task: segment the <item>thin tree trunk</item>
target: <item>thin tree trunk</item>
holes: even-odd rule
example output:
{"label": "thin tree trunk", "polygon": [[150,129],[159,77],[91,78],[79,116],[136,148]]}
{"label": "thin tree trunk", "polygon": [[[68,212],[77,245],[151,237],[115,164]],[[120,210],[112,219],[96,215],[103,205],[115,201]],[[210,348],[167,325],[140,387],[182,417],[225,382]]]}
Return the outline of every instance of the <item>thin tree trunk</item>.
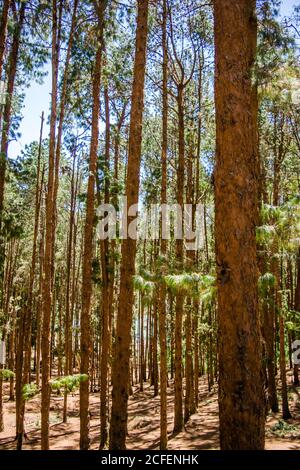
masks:
{"label": "thin tree trunk", "polygon": [[[39,257],[39,284],[37,308],[37,323],[36,346],[36,385],[38,389],[40,386],[40,381],[41,359],[41,341],[42,319],[42,291],[43,283],[44,261],[44,218],[41,213],[40,230],[40,234]],[[41,204],[43,204],[42,197],[42,191],[41,194]],[[41,186],[41,192],[43,187]]]}
{"label": "thin tree trunk", "polygon": [[19,57],[19,52],[20,40],[25,16],[26,2],[22,2],[20,6],[18,22],[14,30],[11,49],[9,56],[8,77],[7,81],[6,98],[3,115],[3,119],[0,152],[0,236],[0,305],[2,305],[3,298],[3,285],[2,287],[5,255],[4,237],[1,235],[2,229],[2,222],[4,198],[5,182],[7,158],[9,139],[9,134],[11,125],[12,103],[17,69],[17,65]]}
{"label": "thin tree trunk", "polygon": [[292,417],[289,410],[288,395],[287,388],[286,371],[285,348],[285,340],[284,323],[284,319],[281,314],[279,320],[280,342],[280,367],[281,385],[282,407],[282,417],[285,421]]}
{"label": "thin tree trunk", "polygon": [[[166,318],[166,287],[163,279],[160,286],[159,307],[159,329],[160,351],[160,450],[166,450],[168,445],[167,424],[167,343]],[[167,204],[167,160],[168,138],[168,92],[167,88],[168,82],[168,62],[167,39],[167,0],[163,0],[162,33],[162,42],[163,62],[162,73],[163,71],[162,94],[162,140],[161,163],[161,205]],[[163,233],[161,226],[161,257],[167,257],[167,241]],[[165,214],[162,213],[161,225]]]}
{"label": "thin tree trunk", "polygon": [[[297,257],[297,276],[295,289],[294,298],[294,309],[295,311],[300,312],[300,247],[298,248]],[[294,381],[294,385],[297,386],[299,385],[299,381],[298,364],[294,364],[293,369]]]}
{"label": "thin tree trunk", "polygon": [[[108,436],[107,421],[107,413],[108,409],[107,404],[108,371],[110,340],[110,317],[112,301],[110,287],[111,283],[109,251],[109,243],[108,238],[100,242],[102,269],[102,292],[103,296],[102,307],[102,345],[100,371],[100,420],[101,424],[100,433],[100,450],[106,446]],[[107,86],[104,89],[106,125],[105,140],[105,167],[104,171],[105,175],[104,190],[104,200],[105,204],[109,204],[109,171],[110,167],[109,163],[110,157],[110,119],[109,98]]]}
{"label": "thin tree trunk", "polygon": [[[36,261],[37,242],[41,199],[40,198],[40,188],[41,158],[43,131],[44,117],[44,113],[42,113],[41,120],[37,166],[37,176],[35,194],[35,206],[34,227],[31,264],[29,278],[28,295],[27,304],[24,313],[24,346],[25,352],[24,357],[22,383],[22,387],[30,382],[31,356],[31,327],[33,303],[33,290],[35,273]],[[17,431],[17,450],[21,450],[22,448],[24,429],[25,405],[25,401],[23,400],[21,395],[21,400],[20,404]],[[22,359],[23,357],[23,350],[22,352]]]}
{"label": "thin tree trunk", "polygon": [[[279,349],[280,355],[279,360],[280,370],[281,386],[282,408],[282,418],[285,420],[292,418],[289,408],[288,397],[287,385],[286,372],[286,364],[285,341],[285,335],[284,314],[282,310],[282,294],[277,289],[275,300],[276,305],[278,305],[280,314],[279,317]],[[277,282],[277,286],[279,286],[282,292],[283,287],[283,283],[282,281],[283,277],[283,273],[282,258],[281,260],[281,266],[280,273],[278,272]]]}
{"label": "thin tree trunk", "polygon": [[42,293],[42,313],[43,317],[42,324],[41,350],[42,356],[42,382],[41,405],[41,450],[49,450],[49,420],[50,398],[50,337],[51,331],[50,327],[51,319],[52,293],[52,262],[53,246],[52,229],[54,205],[53,196],[54,195],[55,149],[56,120],[57,112],[57,90],[58,68],[57,25],[57,1],[53,0],[52,7],[52,86],[51,105],[50,128],[49,150],[48,171],[48,182],[46,198],[45,235],[44,270]]}
{"label": "thin tree trunk", "polygon": [[0,28],[0,81],[2,77],[2,71],[4,59],[5,48],[6,44],[7,28],[8,20],[8,16],[11,0],[4,0],[2,11],[1,21]]}
{"label": "thin tree trunk", "polygon": [[[87,194],[86,213],[84,232],[84,240],[82,270],[82,301],[81,318],[80,322],[81,326],[81,359],[80,370],[81,374],[89,374],[89,361],[91,345],[90,342],[90,311],[92,292],[92,281],[93,231],[95,196],[95,188],[97,165],[97,158],[99,130],[100,96],[101,74],[102,63],[103,41],[104,15],[106,6],[106,2],[101,2],[97,10],[98,18],[99,37],[94,70],[93,75],[93,95],[92,128],[89,164],[89,173]],[[80,450],[88,450],[90,442],[89,437],[89,380],[80,383]]]}
{"label": "thin tree trunk", "polygon": [[[175,376],[174,387],[175,391],[174,418],[174,432],[180,432],[183,427],[183,399],[182,376],[182,328],[183,316],[184,296],[181,292],[176,295],[175,316]],[[184,167],[185,163],[184,146],[184,125],[183,102],[183,87],[180,83],[177,88],[178,126],[178,155],[177,178],[177,203],[180,207],[182,211],[182,220],[183,218],[183,211],[184,179]],[[176,240],[176,258],[178,265],[183,265],[184,249],[182,236]],[[183,228],[183,219],[181,225]]]}
{"label": "thin tree trunk", "polygon": [[158,316],[157,307],[157,300],[159,300],[155,297],[155,301],[153,308],[153,366],[152,364],[153,370],[153,377],[154,395],[155,398],[158,394],[158,358],[157,353],[158,331],[158,321],[157,314]]}
{"label": "thin tree trunk", "polygon": [[[128,391],[132,312],[134,298],[132,280],[135,270],[136,240],[128,238],[123,240],[122,247],[122,255],[120,281],[120,289],[115,351],[112,374],[113,387],[112,392],[112,402],[110,436],[110,449],[117,450],[126,449],[127,413]],[[146,55],[148,12],[148,0],[138,0],[135,61],[134,67],[132,93],[127,173],[126,192],[128,208],[138,202],[141,151],[143,106]],[[127,228],[134,217],[128,215]]]}
{"label": "thin tree trunk", "polygon": [[194,300],[194,312],[193,325],[194,347],[194,374],[195,378],[194,393],[195,407],[197,408],[198,407],[199,397],[199,340],[198,325],[198,321],[199,307],[198,300]]}

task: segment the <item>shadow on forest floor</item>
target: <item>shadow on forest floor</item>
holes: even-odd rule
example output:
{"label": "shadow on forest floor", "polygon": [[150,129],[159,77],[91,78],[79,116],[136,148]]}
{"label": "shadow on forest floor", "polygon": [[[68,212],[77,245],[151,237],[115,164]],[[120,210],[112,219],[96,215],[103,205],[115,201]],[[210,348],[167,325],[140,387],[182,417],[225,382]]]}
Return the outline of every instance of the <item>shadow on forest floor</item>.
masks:
{"label": "shadow on forest floor", "polygon": [[[201,378],[199,385],[199,404],[197,412],[190,417],[182,432],[173,434],[173,413],[174,391],[171,381],[168,390],[168,449],[173,450],[183,449],[188,450],[211,450],[219,448],[217,390],[216,385],[211,392],[207,391],[206,378]],[[134,387],[133,394],[129,399],[128,408],[128,426],[127,449],[143,449],[154,450],[159,448],[160,418],[160,405],[159,396],[153,397],[153,388],[146,383],[141,393],[138,387]],[[50,428],[50,449],[65,450],[78,449],[79,437],[79,395],[77,393],[68,397],[68,423],[62,423],[63,396],[51,395]],[[291,385],[290,371],[288,375],[290,404],[293,417],[281,430],[280,419],[280,413],[268,415],[267,422],[266,449],[281,449],[300,450],[300,400],[298,390]],[[26,409],[26,428],[27,438],[24,443],[24,449],[40,450],[40,397],[38,396],[28,402]],[[12,450],[16,449],[15,432],[15,403],[7,400],[8,384],[5,384],[4,418],[5,426],[5,431],[0,434],[0,450]],[[98,449],[100,421],[99,410],[99,393],[91,393],[90,398],[90,427],[91,449]]]}

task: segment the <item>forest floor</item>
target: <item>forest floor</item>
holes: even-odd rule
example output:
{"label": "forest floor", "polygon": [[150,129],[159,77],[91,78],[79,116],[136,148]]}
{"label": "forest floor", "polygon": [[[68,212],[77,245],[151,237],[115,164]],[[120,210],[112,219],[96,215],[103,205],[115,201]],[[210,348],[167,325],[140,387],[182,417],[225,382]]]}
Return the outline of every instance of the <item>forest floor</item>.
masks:
{"label": "forest floor", "polygon": [[[168,424],[169,438],[168,449],[173,450],[219,450],[217,390],[216,386],[209,393],[206,380],[204,376],[200,381],[199,405],[197,412],[190,418],[183,431],[172,436],[174,394],[172,384],[168,390]],[[133,395],[129,398],[129,411],[127,449],[143,449],[154,450],[159,448],[159,397],[153,398],[153,389],[146,382],[143,393],[135,386]],[[293,418],[287,422],[282,422],[280,413],[268,415],[266,425],[266,450],[300,450],[300,389],[293,388],[291,373],[288,371],[289,395],[290,408]],[[78,450],[79,436],[79,396],[78,392],[68,397],[68,422],[62,424],[63,396],[52,394],[50,411],[50,449],[55,450]],[[28,401],[26,408],[26,428],[27,438],[24,444],[24,450],[40,450],[40,395]],[[0,450],[15,450],[16,444],[14,439],[15,431],[15,403],[9,400],[6,394],[4,401],[4,415],[5,431],[0,433]],[[91,393],[90,400],[91,421],[90,426],[91,449],[97,450],[99,443],[99,393]],[[8,384],[5,384],[5,391],[8,395]]]}

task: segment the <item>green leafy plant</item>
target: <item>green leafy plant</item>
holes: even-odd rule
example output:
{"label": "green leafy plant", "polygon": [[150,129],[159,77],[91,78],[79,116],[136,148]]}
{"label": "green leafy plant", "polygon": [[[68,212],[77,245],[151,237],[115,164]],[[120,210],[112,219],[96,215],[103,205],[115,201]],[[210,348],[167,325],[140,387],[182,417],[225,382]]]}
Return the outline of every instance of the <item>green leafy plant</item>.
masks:
{"label": "green leafy plant", "polygon": [[32,398],[39,393],[39,390],[36,384],[25,384],[22,389],[22,396],[24,401],[27,401]]}
{"label": "green leafy plant", "polygon": [[76,374],[74,375],[64,376],[51,381],[50,384],[52,390],[60,391],[61,388],[63,388],[68,392],[66,393],[70,393],[74,391],[79,387],[81,382],[88,380],[88,375],[84,374]]}
{"label": "green leafy plant", "polygon": [[4,380],[7,380],[14,377],[15,375],[16,374],[12,371],[8,369],[1,369],[0,372],[0,374]]}
{"label": "green leafy plant", "polygon": [[288,434],[295,433],[296,430],[298,435],[299,431],[299,426],[289,424],[283,420],[281,418],[279,421],[270,428],[271,433],[272,433],[279,437],[284,437]]}

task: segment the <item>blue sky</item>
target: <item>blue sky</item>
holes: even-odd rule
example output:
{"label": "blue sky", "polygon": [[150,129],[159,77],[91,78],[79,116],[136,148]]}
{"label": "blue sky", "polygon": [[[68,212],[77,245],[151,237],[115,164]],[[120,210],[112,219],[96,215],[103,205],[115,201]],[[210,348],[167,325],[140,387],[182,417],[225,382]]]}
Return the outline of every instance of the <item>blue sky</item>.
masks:
{"label": "blue sky", "polygon": [[[51,86],[50,66],[48,64],[44,69],[48,71],[48,75],[44,79],[44,83],[40,85],[36,83],[32,83],[30,87],[26,90],[26,94],[22,111],[23,118],[19,130],[21,137],[18,142],[14,141],[10,143],[9,150],[9,156],[12,158],[16,158],[25,145],[39,139],[40,117],[43,110],[46,118],[44,129],[44,137],[46,137],[49,131],[47,119],[49,113]],[[288,15],[293,11],[293,6],[299,4],[299,0],[282,0],[281,15],[284,16]]]}

